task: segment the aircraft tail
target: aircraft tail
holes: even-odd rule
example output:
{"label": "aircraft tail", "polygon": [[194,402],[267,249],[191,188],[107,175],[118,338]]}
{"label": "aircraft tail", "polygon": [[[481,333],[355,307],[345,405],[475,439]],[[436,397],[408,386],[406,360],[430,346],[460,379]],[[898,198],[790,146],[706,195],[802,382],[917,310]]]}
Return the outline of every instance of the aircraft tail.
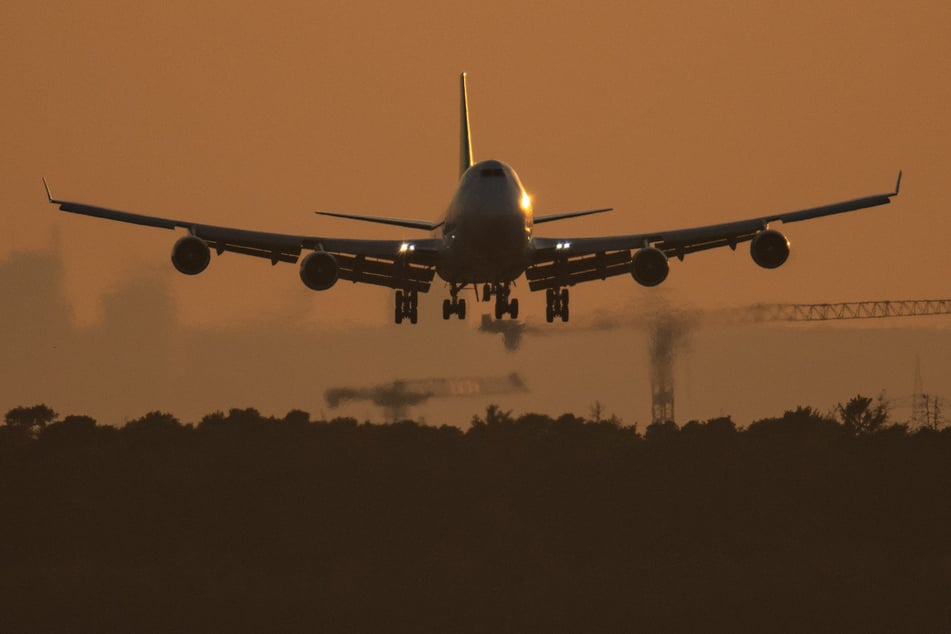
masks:
{"label": "aircraft tail", "polygon": [[461,101],[461,106],[460,157],[460,178],[472,166],[473,160],[469,120],[467,94],[466,73],[462,73],[460,77]]}

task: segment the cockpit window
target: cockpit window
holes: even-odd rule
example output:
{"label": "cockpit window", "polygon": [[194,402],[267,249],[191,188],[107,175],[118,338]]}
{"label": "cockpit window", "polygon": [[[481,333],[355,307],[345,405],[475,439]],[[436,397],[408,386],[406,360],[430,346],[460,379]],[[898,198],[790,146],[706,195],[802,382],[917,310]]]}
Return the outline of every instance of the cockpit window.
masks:
{"label": "cockpit window", "polygon": [[499,177],[504,178],[505,174],[504,170],[499,167],[488,167],[480,169],[480,176],[484,178],[497,178]]}

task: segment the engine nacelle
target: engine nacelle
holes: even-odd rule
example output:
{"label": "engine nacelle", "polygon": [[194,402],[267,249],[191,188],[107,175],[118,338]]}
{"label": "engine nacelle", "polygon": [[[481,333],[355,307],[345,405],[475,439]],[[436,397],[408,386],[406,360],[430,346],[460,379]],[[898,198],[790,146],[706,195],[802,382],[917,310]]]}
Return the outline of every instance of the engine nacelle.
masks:
{"label": "engine nacelle", "polygon": [[750,249],[752,258],[756,264],[763,268],[774,269],[786,262],[790,252],[790,244],[787,238],[777,230],[763,230],[752,239]]}
{"label": "engine nacelle", "polygon": [[669,271],[669,265],[666,255],[658,249],[653,247],[647,247],[637,251],[632,258],[631,269],[632,277],[641,285],[650,287],[658,285],[667,278]]}
{"label": "engine nacelle", "polygon": [[323,251],[317,251],[307,255],[301,262],[300,269],[300,277],[304,284],[310,289],[319,291],[328,289],[334,285],[338,278],[338,268],[336,260],[331,254]]}
{"label": "engine nacelle", "polygon": [[175,268],[180,272],[187,275],[197,275],[206,269],[210,261],[211,256],[210,249],[204,241],[197,237],[190,235],[181,238],[173,245],[171,260]]}

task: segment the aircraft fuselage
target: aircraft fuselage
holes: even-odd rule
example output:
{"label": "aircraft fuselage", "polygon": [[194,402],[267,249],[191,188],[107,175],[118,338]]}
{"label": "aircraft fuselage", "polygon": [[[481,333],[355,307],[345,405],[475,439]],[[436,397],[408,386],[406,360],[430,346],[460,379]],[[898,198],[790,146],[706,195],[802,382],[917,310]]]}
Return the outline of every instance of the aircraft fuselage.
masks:
{"label": "aircraft fuselage", "polygon": [[441,228],[444,248],[436,273],[445,281],[459,285],[478,283],[503,283],[510,282],[521,276],[530,262],[533,215],[531,200],[514,170],[505,163],[495,160],[477,162],[465,172],[447,211],[446,219]]}

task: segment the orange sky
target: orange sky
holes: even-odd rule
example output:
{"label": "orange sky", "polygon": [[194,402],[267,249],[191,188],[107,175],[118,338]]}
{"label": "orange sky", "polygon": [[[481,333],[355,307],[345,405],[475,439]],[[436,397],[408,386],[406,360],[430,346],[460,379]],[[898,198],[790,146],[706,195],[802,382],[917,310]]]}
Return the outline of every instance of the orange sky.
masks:
{"label": "orange sky", "polygon": [[[586,375],[606,392],[578,387],[576,411],[598,398],[623,415],[634,407],[620,386],[605,387],[621,368],[603,368],[604,349],[625,349],[637,368],[644,364],[644,343],[588,342],[582,333],[538,339],[537,348],[511,355],[495,344],[480,358],[479,309],[466,324],[441,324],[441,287],[422,299],[419,333],[392,325],[390,291],[341,283],[319,295],[303,287],[294,268],[226,254],[195,279],[178,275],[168,262],[173,233],[59,213],[45,202],[39,177],[46,175],[58,197],[147,213],[278,232],[376,237],[402,236],[401,230],[315,217],[315,208],[436,219],[453,193],[457,172],[457,74],[469,71],[475,158],[499,158],[515,166],[541,213],[613,205],[614,213],[539,227],[538,235],[627,233],[723,221],[891,190],[897,169],[905,169],[902,193],[893,205],[787,227],[794,254],[782,269],[767,272],[753,265],[746,249],[699,254],[675,264],[662,289],[643,289],[627,277],[576,287],[572,304],[573,321],[607,311],[636,310],[660,292],[671,305],[705,309],[761,302],[808,302],[951,296],[951,264],[944,238],[951,230],[951,81],[951,7],[945,2],[828,2],[468,3],[160,2],[9,2],[0,7],[0,171],[0,263],[26,251],[51,251],[64,258],[66,306],[75,329],[95,329],[104,323],[103,301],[133,283],[162,285],[180,328],[246,333],[260,324],[303,323],[351,342],[331,360],[301,343],[302,354],[344,369],[370,358],[370,368],[346,378],[375,380],[520,370],[549,388],[516,407],[540,409]],[[571,348],[577,375],[555,379],[550,360],[562,345]],[[543,323],[544,298],[519,286],[523,317]],[[692,415],[707,417],[732,407],[704,395]],[[934,370],[937,391],[951,394],[951,375]],[[22,404],[20,394],[0,394],[0,408]],[[224,381],[218,407],[254,404],[233,402]],[[162,407],[197,408],[183,397]],[[430,359],[417,346],[435,346],[442,354]],[[273,367],[260,381],[282,380]],[[865,392],[888,387],[876,378]],[[239,345],[256,354],[245,335]]]}

